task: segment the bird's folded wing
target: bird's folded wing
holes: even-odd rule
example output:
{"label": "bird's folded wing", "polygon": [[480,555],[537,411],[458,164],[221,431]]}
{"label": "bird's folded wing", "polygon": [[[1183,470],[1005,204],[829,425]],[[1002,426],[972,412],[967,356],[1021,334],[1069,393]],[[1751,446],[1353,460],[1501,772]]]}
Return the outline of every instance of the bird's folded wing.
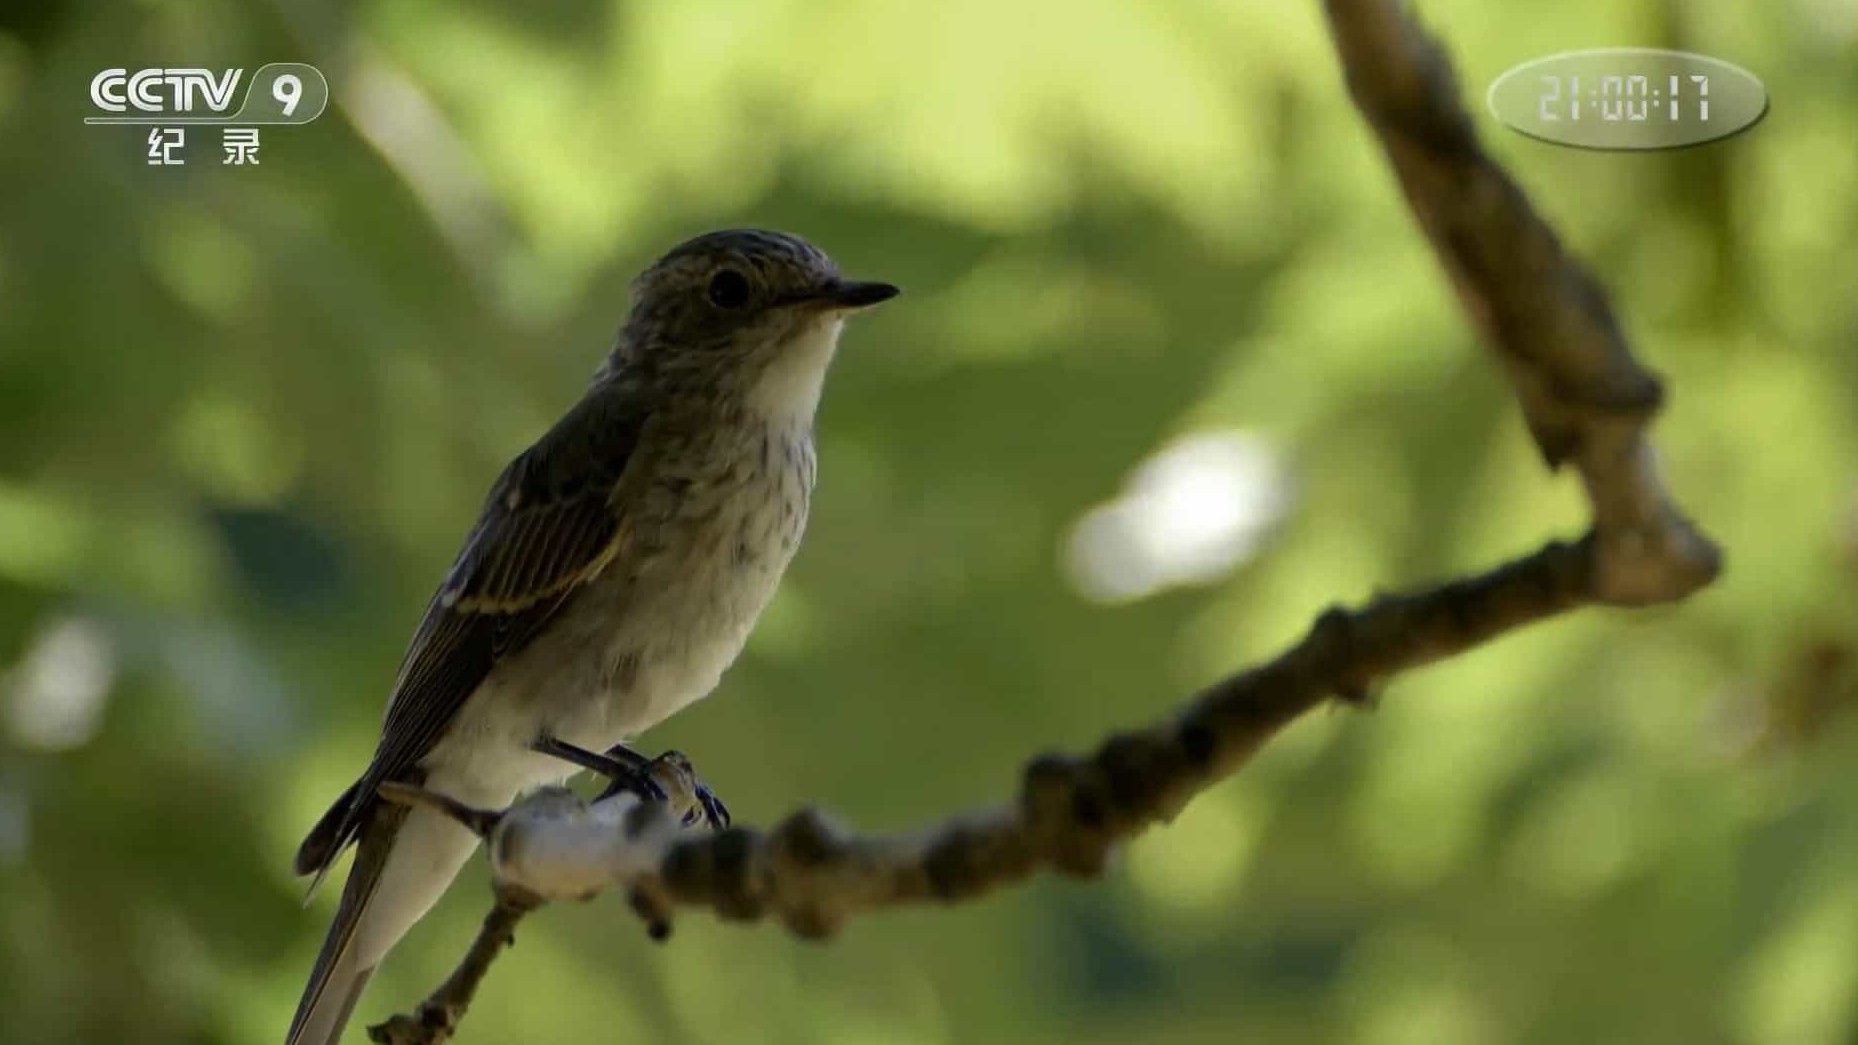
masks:
{"label": "bird's folded wing", "polygon": [[494,485],[480,517],[443,584],[433,598],[403,660],[388,707],[380,743],[335,847],[344,846],[353,836],[379,782],[400,777],[427,755],[464,703],[499,660],[523,648],[543,630],[569,600],[611,562],[625,542],[625,516],[614,495],[632,463],[645,426],[645,415],[616,398],[584,400],[538,443],[510,464]]}

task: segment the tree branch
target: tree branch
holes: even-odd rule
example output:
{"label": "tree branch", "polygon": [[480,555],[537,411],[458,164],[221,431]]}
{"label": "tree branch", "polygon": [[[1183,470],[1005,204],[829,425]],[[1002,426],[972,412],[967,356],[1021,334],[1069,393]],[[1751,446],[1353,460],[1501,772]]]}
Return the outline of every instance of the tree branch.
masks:
{"label": "tree branch", "polygon": [[[500,897],[520,896],[527,905],[625,887],[636,909],[661,936],[678,907],[705,908],[730,921],[774,918],[801,937],[828,937],[856,913],[902,904],[966,900],[1048,869],[1072,876],[1098,875],[1115,845],[1154,822],[1170,819],[1190,798],[1233,773],[1285,724],[1334,695],[1358,704],[1392,674],[1459,653],[1517,628],[1590,604],[1637,605],[1675,601],[1708,584],[1720,570],[1720,555],[1669,499],[1644,430],[1663,400],[1659,381],[1634,360],[1599,284],[1561,245],[1512,179],[1481,149],[1444,52],[1394,0],[1325,0],[1350,95],[1379,138],[1410,205],[1475,326],[1506,371],[1545,462],[1579,470],[1592,510],[1591,531],[1573,543],[1558,542],[1485,573],[1323,614],[1301,641],[1273,660],[1219,682],[1155,725],[1114,735],[1087,757],[1045,754],[1025,766],[1017,800],[908,834],[861,835],[808,807],[766,832],[740,826],[714,834],[680,829],[682,812],[622,795],[591,805],[552,789],[522,800],[500,815],[468,811],[460,819],[490,826],[489,854]],[[515,917],[493,913],[463,966],[419,1011],[374,1029],[375,1040],[403,1045],[446,1040]]]}
{"label": "tree branch", "polygon": [[1551,468],[1572,461],[1585,481],[1597,538],[1596,595],[1604,602],[1627,605],[1674,601],[1709,583],[1720,569],[1720,553],[1678,512],[1664,487],[1643,430],[1663,401],[1660,382],[1634,360],[1598,281],[1570,256],[1512,179],[1483,151],[1458,97],[1455,79],[1442,49],[1392,0],[1328,0],[1325,5],[1351,97],[1382,141],[1408,202],[1452,282],[1465,310],[1508,373],[1538,446]]}
{"label": "tree branch", "polygon": [[383,1023],[369,1028],[371,1040],[385,1045],[419,1045],[442,1042],[450,1038],[497,953],[514,942],[514,930],[523,917],[540,904],[539,900],[510,887],[500,885],[497,889],[497,902],[486,916],[478,934],[464,958],[451,976],[409,1015],[397,1015]]}

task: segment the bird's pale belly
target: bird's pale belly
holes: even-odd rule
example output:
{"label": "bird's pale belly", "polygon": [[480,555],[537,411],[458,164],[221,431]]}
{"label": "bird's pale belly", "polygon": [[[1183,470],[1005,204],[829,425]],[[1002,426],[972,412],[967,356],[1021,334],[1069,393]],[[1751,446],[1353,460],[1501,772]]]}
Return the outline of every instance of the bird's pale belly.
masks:
{"label": "bird's pale belly", "polygon": [[740,652],[796,548],[804,524],[809,474],[783,471],[742,481],[696,516],[668,526],[655,554],[626,570],[613,568],[585,589],[531,646],[497,666],[464,706],[449,730],[424,761],[429,786],[467,802],[501,806],[521,790],[568,777],[574,767],[530,751],[531,742],[545,733],[589,750],[603,750],[648,728],[709,693]]}

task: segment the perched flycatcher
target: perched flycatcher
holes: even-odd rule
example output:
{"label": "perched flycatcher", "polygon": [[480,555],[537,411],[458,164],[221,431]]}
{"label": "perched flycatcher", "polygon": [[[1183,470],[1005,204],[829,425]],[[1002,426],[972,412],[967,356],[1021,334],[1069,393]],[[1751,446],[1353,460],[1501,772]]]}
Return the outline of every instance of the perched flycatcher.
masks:
{"label": "perched flycatcher", "polygon": [[587,390],[566,415],[503,471],[411,641],[388,702],[381,739],[368,767],[313,828],[295,856],[299,874],[322,874],[351,841],[360,845],[337,912],[289,1030],[288,1045],[329,1045],[336,1042],[370,974],[395,943],[431,907],[475,848],[475,837],[437,811],[388,805],[375,794],[382,781],[411,782],[474,806],[502,807],[523,790],[565,778],[582,755],[611,749],[710,692],[737,655],[800,542],[817,467],[811,433],[822,384],[846,315],[895,296],[893,285],[844,279],[828,256],[797,237],[770,231],[737,230],[708,233],[674,248],[635,281],[630,316]]}

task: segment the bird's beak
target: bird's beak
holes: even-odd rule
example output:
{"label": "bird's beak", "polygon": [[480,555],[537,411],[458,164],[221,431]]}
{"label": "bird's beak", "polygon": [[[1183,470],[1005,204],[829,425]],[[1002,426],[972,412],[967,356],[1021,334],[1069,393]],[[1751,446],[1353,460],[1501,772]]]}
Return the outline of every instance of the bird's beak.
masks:
{"label": "bird's beak", "polygon": [[888,300],[900,293],[900,288],[887,283],[837,278],[796,296],[792,300],[796,303],[804,303],[826,308],[854,310],[866,308]]}

